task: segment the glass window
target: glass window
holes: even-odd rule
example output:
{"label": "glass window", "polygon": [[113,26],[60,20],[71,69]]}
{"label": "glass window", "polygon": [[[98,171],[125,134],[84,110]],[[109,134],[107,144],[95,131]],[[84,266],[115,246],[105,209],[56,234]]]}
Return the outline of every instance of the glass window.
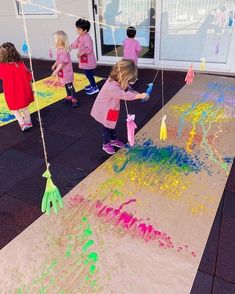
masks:
{"label": "glass window", "polygon": [[164,60],[185,61],[193,61],[198,62],[201,58],[205,58],[207,62],[220,63],[226,63],[228,56],[234,22],[234,0],[225,1],[221,0],[162,0],[161,33],[160,59]]}
{"label": "glass window", "polygon": [[129,26],[134,26],[137,31],[136,38],[140,43],[143,49],[140,57],[145,58],[154,58],[155,23],[155,0],[99,0],[98,3],[99,10],[98,11],[99,17],[99,21],[106,24],[111,25],[117,26],[120,28],[115,28],[114,33],[114,38],[113,37],[111,29],[101,25],[100,28],[100,34],[102,51],[102,55],[111,56],[115,56],[114,45],[114,39],[118,48],[118,52],[121,57],[122,53],[122,46],[123,42],[126,37],[126,28]]}
{"label": "glass window", "polygon": [[[54,12],[47,9],[42,8],[31,4],[24,4],[23,8],[24,10],[24,14],[27,15],[55,15],[55,13]],[[55,5],[54,0],[34,0],[33,3],[43,6],[47,7],[50,9],[55,9]],[[16,3],[17,11],[18,15],[22,15],[21,6],[17,0]]]}

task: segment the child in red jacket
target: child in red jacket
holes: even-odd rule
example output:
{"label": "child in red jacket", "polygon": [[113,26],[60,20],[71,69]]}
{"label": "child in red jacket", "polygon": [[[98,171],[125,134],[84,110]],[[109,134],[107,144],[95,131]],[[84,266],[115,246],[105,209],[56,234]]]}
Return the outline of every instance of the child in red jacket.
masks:
{"label": "child in red jacket", "polygon": [[30,113],[28,109],[29,104],[34,101],[34,97],[31,84],[32,78],[31,74],[23,62],[20,55],[13,44],[8,42],[1,45],[0,48],[0,77],[3,81],[3,89],[5,97],[6,102],[9,108],[16,118],[23,132],[29,128],[33,127],[31,120]]}

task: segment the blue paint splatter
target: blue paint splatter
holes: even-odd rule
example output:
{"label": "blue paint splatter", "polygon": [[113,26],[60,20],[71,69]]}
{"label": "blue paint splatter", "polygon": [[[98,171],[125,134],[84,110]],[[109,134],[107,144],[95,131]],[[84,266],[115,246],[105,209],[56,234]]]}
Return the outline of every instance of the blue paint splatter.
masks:
{"label": "blue paint splatter", "polygon": [[15,116],[10,113],[6,110],[2,110],[1,112],[0,110],[0,122],[1,122],[5,123],[15,119]]}
{"label": "blue paint splatter", "polygon": [[224,160],[223,161],[228,164],[232,164],[235,158],[233,157],[226,157],[222,159]]}
{"label": "blue paint splatter", "polygon": [[129,163],[144,165],[147,167],[153,167],[159,165],[167,171],[175,171],[181,173],[183,173],[187,175],[191,173],[198,173],[202,170],[207,168],[205,164],[199,160],[199,156],[193,156],[189,154],[182,148],[174,145],[162,146],[158,146],[154,145],[153,141],[149,139],[142,144],[138,144],[131,148],[127,148],[126,155],[125,153],[126,158],[125,162],[120,167],[116,164],[113,165],[113,169],[116,173],[120,173],[127,167]]}
{"label": "blue paint splatter", "polygon": [[46,92],[42,91],[37,91],[37,95],[42,98],[48,98],[53,96],[53,92],[47,91]]}

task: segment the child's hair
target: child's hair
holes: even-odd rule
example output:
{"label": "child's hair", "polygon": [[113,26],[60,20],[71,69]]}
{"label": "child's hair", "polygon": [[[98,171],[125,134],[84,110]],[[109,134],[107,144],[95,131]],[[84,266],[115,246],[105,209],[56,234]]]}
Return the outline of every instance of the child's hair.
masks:
{"label": "child's hair", "polygon": [[121,86],[121,88],[125,90],[128,86],[130,82],[133,82],[137,80],[138,76],[138,72],[136,64],[131,60],[123,59],[114,65],[111,71],[111,72],[110,76],[111,80],[117,81]]}
{"label": "child's hair", "polygon": [[14,44],[13,44],[9,42],[5,42],[7,43],[3,43],[0,47],[0,63],[16,62],[20,62],[22,60],[20,55],[16,48],[15,48]]}
{"label": "child's hair", "polygon": [[85,31],[89,32],[91,25],[89,21],[81,18],[80,19],[76,21],[76,27],[79,28],[80,28],[84,31],[87,30]]}
{"label": "child's hair", "polygon": [[127,36],[130,38],[135,38],[136,34],[136,29],[132,26],[131,26],[127,28]]}
{"label": "child's hair", "polygon": [[61,47],[65,49],[65,51],[69,52],[70,50],[70,46],[68,36],[64,31],[58,31],[53,34],[54,37],[57,37],[56,47]]}

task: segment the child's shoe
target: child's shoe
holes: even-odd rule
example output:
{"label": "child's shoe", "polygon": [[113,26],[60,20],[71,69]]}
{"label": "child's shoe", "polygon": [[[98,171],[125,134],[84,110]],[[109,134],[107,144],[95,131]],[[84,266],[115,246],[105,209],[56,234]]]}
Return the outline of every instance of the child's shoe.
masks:
{"label": "child's shoe", "polygon": [[123,148],[125,145],[123,142],[118,139],[114,139],[116,140],[111,140],[110,143],[112,146],[119,148]]}
{"label": "child's shoe", "polygon": [[72,102],[72,96],[68,96],[63,99],[63,101],[67,103],[68,103]]}
{"label": "child's shoe", "polygon": [[72,99],[72,104],[73,108],[77,108],[79,105],[79,103],[77,99]]}
{"label": "child's shoe", "polygon": [[33,127],[33,125],[31,121],[27,122],[24,124],[28,127],[26,128],[29,129]]}
{"label": "child's shoe", "polygon": [[28,129],[29,129],[29,128],[26,123],[22,123],[24,124],[20,124],[21,131],[24,132]]}
{"label": "child's shoe", "polygon": [[87,91],[91,91],[89,90],[93,87],[90,85],[89,85],[84,88],[86,92]]}
{"label": "child's shoe", "polygon": [[86,94],[89,95],[93,95],[97,93],[99,93],[99,89],[98,86],[94,86],[96,87],[91,87],[90,90],[86,91]]}
{"label": "child's shoe", "polygon": [[106,153],[111,154],[109,155],[115,154],[115,150],[111,144],[109,143],[105,144],[103,144],[103,148],[102,148]]}

